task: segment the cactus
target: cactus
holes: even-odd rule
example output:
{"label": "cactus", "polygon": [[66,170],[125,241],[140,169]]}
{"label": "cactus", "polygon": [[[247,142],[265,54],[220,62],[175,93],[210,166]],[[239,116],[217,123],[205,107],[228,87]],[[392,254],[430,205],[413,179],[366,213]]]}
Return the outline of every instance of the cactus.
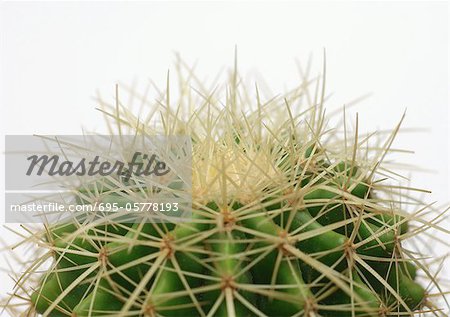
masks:
{"label": "cactus", "polygon": [[[28,268],[20,280],[34,280],[45,259],[51,259],[50,266],[30,292],[19,286],[14,296],[27,299],[26,317],[37,313],[48,317],[128,316],[243,316],[409,316],[430,314],[439,315],[436,300],[443,292],[427,261],[404,244],[430,228],[439,229],[437,223],[426,220],[422,209],[412,214],[403,209],[401,201],[419,201],[405,194],[408,188],[389,185],[398,175],[384,166],[384,158],[389,152],[400,125],[387,137],[383,146],[371,146],[374,135],[360,137],[357,124],[353,136],[349,136],[346,123],[344,139],[336,130],[327,130],[323,94],[312,95],[322,84],[323,79],[316,82],[317,88],[307,78],[298,89],[265,101],[256,87],[254,102],[235,68],[222,101],[218,90],[208,91],[186,65],[180,61],[179,66],[188,73],[180,71],[180,96],[176,103],[171,100],[169,80],[160,100],[152,106],[147,118],[122,105],[118,95],[115,106],[99,100],[112,132],[121,132],[190,136],[192,141],[192,219],[178,223],[112,223],[108,221],[93,223],[77,222],[47,225],[44,230],[35,231],[29,239],[45,251]],[[78,189],[78,201],[86,204],[105,200],[122,204],[139,200],[139,192],[122,190],[128,186],[105,180],[103,184],[116,184]],[[199,89],[190,89],[189,82],[195,82]],[[145,96],[132,95],[146,104]],[[434,288],[439,289],[435,295],[429,292]],[[14,311],[9,303],[6,308]]]}

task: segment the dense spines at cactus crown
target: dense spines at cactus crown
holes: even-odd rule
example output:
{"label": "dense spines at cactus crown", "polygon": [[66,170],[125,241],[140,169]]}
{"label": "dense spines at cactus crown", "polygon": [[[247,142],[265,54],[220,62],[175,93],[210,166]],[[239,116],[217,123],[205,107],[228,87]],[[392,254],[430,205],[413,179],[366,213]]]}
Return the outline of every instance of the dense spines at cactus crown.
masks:
{"label": "dense spines at cactus crown", "polygon": [[[344,137],[333,129],[328,130],[323,108],[324,96],[321,77],[315,81],[304,80],[300,87],[280,96],[263,100],[257,87],[253,98],[235,70],[222,96],[219,88],[207,90],[186,65],[179,63],[188,76],[181,70],[178,101],[171,98],[169,80],[161,98],[154,102],[133,92],[132,97],[151,111],[135,113],[116,96],[116,103],[112,105],[100,101],[112,133],[185,134],[191,136],[193,150],[192,167],[192,220],[179,223],[136,223],[131,225],[104,219],[103,223],[74,223],[46,226],[45,230],[32,233],[26,240],[37,244],[44,253],[31,263],[19,281],[15,296],[29,305],[23,316],[39,313],[45,316],[379,316],[445,315],[432,303],[443,291],[420,253],[404,248],[405,243],[429,228],[439,229],[438,225],[421,216],[433,210],[407,194],[412,189],[390,185],[401,176],[383,166],[383,160],[390,149],[398,127],[380,145],[376,135],[360,136],[357,127],[351,135],[344,123]],[[85,204],[103,200],[134,201],[142,199],[141,193],[114,186],[107,179],[96,184],[92,190],[81,189],[78,194]],[[35,280],[37,275],[42,275],[33,292],[23,287],[25,280]],[[409,202],[418,212],[409,213],[399,208]],[[19,313],[10,303],[6,309]]]}

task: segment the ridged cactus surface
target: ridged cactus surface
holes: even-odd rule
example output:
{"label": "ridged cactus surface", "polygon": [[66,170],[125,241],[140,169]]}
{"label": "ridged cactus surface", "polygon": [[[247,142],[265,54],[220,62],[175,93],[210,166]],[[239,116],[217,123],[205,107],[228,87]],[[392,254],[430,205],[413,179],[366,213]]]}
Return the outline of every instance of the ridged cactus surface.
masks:
{"label": "ridged cactus surface", "polygon": [[[134,103],[148,107],[148,111],[140,112],[122,103],[120,96],[111,105],[99,99],[112,133],[162,135],[189,135],[192,142],[192,216],[188,221],[176,223],[122,223],[109,221],[50,224],[28,238],[41,249],[38,259],[31,263],[21,279],[39,279],[32,292],[26,291],[29,305],[25,316],[40,314],[51,317],[112,316],[122,317],[155,316],[249,316],[423,316],[427,315],[443,316],[435,307],[429,290],[434,288],[437,280],[428,270],[428,264],[409,241],[421,236],[431,227],[439,227],[421,217],[426,207],[419,203],[413,188],[398,185],[403,178],[385,162],[400,125],[389,134],[361,134],[357,119],[352,121],[353,129],[349,129],[349,119],[331,128],[324,110],[323,77],[316,80],[305,79],[299,87],[280,96],[266,97],[256,88],[248,88],[236,72],[232,72],[230,83],[208,90],[182,62],[178,98],[171,96],[169,80],[156,103],[132,91]],[[78,201],[87,204],[102,201],[124,203],[142,200],[143,191],[133,190],[132,186],[105,178],[75,192]]]}

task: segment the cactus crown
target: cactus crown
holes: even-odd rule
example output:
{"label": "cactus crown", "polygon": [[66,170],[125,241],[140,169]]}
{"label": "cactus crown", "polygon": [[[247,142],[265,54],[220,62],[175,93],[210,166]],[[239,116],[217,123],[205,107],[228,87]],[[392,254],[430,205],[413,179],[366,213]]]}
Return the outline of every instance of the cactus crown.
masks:
{"label": "cactus crown", "polygon": [[[111,133],[140,134],[190,135],[192,142],[192,220],[182,223],[112,223],[106,219],[101,223],[76,222],[46,226],[38,231],[29,229],[25,242],[39,246],[36,259],[26,262],[26,268],[5,308],[16,316],[28,316],[38,313],[44,316],[352,316],[383,316],[444,315],[436,306],[443,291],[432,271],[436,258],[427,262],[410,241],[430,230],[439,230],[436,210],[423,204],[411,194],[416,189],[396,185],[402,177],[383,163],[401,124],[386,136],[381,133],[360,135],[357,122],[353,132],[347,131],[347,122],[342,122],[343,131],[328,129],[324,107],[324,75],[314,79],[304,78],[299,87],[279,96],[264,98],[257,87],[253,90],[246,88],[235,68],[225,86],[208,90],[184,62],[179,61],[179,90],[176,102],[168,79],[166,90],[155,89],[161,96],[154,102],[130,89],[131,100],[143,106],[137,113],[128,104],[123,106],[117,94],[114,105],[99,99]],[[93,190],[76,194],[86,203],[108,199],[140,200],[141,192],[125,190],[119,186],[106,186],[108,179]],[[414,207],[412,212],[403,208],[408,204]],[[35,285],[31,294],[28,288],[30,283]]]}

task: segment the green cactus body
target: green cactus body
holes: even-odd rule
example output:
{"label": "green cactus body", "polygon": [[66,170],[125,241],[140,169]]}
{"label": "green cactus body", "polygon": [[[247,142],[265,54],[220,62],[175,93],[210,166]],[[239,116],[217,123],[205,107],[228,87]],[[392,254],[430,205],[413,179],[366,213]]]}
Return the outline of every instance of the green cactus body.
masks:
{"label": "green cactus body", "polygon": [[[43,277],[41,287],[31,295],[31,299],[35,306],[36,311],[39,313],[44,313],[50,306],[50,304],[54,302],[65,288],[69,286],[74,280],[76,276],[71,272],[61,272],[59,273],[53,272],[46,276]],[[87,290],[87,285],[79,285],[73,290],[59,303],[58,308],[53,309],[50,313],[49,316],[55,317],[70,316],[70,312],[77,306]]]}
{"label": "green cactus body", "polygon": [[[366,147],[356,133],[353,138],[325,129],[322,106],[302,108],[298,104],[316,94],[304,94],[304,90],[262,102],[259,93],[255,107],[251,106],[247,91],[241,91],[236,77],[227,88],[225,102],[219,102],[213,93],[199,90],[199,99],[183,91],[175,111],[168,94],[155,104],[152,114],[159,113],[161,119],[136,116],[124,107],[105,110],[124,133],[135,135],[188,135],[192,143],[191,184],[187,187],[192,197],[192,215],[182,221],[148,222],[137,220],[132,223],[123,222],[120,213],[114,218],[95,215],[95,224],[84,217],[57,225],[51,225],[31,238],[47,250],[46,257],[52,264],[31,295],[22,296],[29,299],[30,315],[43,314],[47,317],[214,317],[302,317],[366,317],[422,315],[433,300],[422,281],[432,276],[424,259],[403,246],[405,241],[433,227],[418,214],[402,210],[404,197],[389,187],[386,169],[379,170],[385,155],[378,150],[380,142]],[[158,193],[151,184],[154,179],[137,181],[105,178],[74,190],[74,198],[80,205],[91,205],[100,201],[124,207],[137,202],[145,202]],[[171,183],[166,189],[178,194],[181,187]],[[39,271],[33,267],[24,275],[24,279]],[[190,86],[182,82],[183,89]]]}

